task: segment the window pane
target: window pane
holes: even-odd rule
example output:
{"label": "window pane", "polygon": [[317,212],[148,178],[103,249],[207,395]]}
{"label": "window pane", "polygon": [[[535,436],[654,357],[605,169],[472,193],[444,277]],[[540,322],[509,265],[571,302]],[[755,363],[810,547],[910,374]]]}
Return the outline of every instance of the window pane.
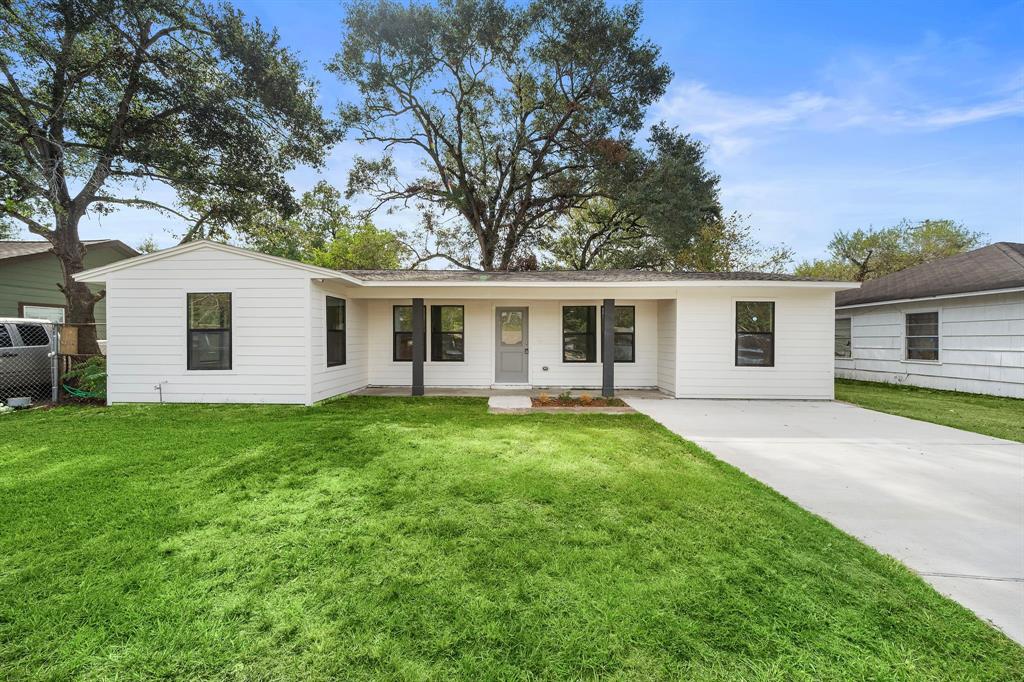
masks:
{"label": "window pane", "polygon": [[907,322],[907,336],[938,336],[938,325],[933,323],[924,323],[916,324]]}
{"label": "window pane", "polygon": [[523,315],[522,311],[502,311],[500,314],[500,340],[503,345],[520,345],[523,340]]}
{"label": "window pane", "polygon": [[231,293],[188,293],[188,320],[190,329],[222,329],[231,327]]}
{"label": "window pane", "polygon": [[413,358],[413,338],[411,332],[399,332],[395,334],[395,360],[406,361],[411,361]]}
{"label": "window pane", "polygon": [[737,332],[736,366],[773,366],[773,334],[754,334]]}
{"label": "window pane", "polygon": [[222,331],[190,331],[189,335],[190,341],[190,358],[189,369],[230,369],[230,332]]}
{"label": "window pane", "polygon": [[36,324],[17,324],[16,327],[21,337],[23,346],[44,346],[49,345],[49,338],[45,329],[42,325]]}
{"label": "window pane", "polygon": [[851,318],[843,318],[835,320],[835,357],[848,358],[852,356],[851,332]]}
{"label": "window pane", "polygon": [[567,362],[593,362],[596,356],[593,345],[593,336],[588,334],[582,334],[569,333],[564,334],[563,345],[563,360]]}
{"label": "window pane", "polygon": [[617,332],[633,332],[635,325],[635,306],[615,306],[615,313],[614,330]]}
{"label": "window pane", "polygon": [[405,306],[394,306],[394,332],[412,332],[413,327],[412,318],[412,305]]}
{"label": "window pane", "polygon": [[464,310],[462,306],[440,306],[440,329],[436,331],[449,332],[460,332],[464,331]]}
{"label": "window pane", "polygon": [[593,316],[594,306],[567,306],[563,308],[563,332],[586,333],[591,331],[590,326]]}
{"label": "window pane", "polygon": [[464,337],[462,333],[442,333],[439,340],[440,346],[435,346],[440,356],[433,359],[452,361],[462,360],[464,356]]}
{"label": "window pane", "polygon": [[736,317],[736,332],[756,332],[769,333],[774,331],[773,324],[774,302],[737,302]]}
{"label": "window pane", "polygon": [[633,342],[634,338],[632,333],[616,333],[614,339],[614,362],[634,362]]}
{"label": "window pane", "polygon": [[328,296],[326,308],[326,324],[328,330],[337,331],[341,331],[345,329],[345,301],[337,298]]}
{"label": "window pane", "polygon": [[327,365],[331,366],[344,365],[346,360],[345,353],[345,339],[344,332],[328,330],[327,335]]}
{"label": "window pane", "polygon": [[0,347],[12,347],[12,340],[9,332],[6,326],[2,323],[0,323]]}
{"label": "window pane", "polygon": [[65,318],[65,309],[62,307],[40,306],[25,305],[23,308],[23,317],[28,318],[48,320],[52,322],[63,323]]}

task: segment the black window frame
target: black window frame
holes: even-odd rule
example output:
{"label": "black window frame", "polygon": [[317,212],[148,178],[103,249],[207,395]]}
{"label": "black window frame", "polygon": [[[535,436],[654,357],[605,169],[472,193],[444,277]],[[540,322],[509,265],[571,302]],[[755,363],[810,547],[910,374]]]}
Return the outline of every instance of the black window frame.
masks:
{"label": "black window frame", "polygon": [[[628,332],[622,332],[614,331],[614,314],[613,317],[613,358],[615,350],[621,347],[617,344],[619,337],[629,337],[630,341],[630,360],[613,359],[616,364],[635,364],[636,360],[636,348],[635,344],[636,328],[636,316],[635,305],[614,305],[616,311],[623,309],[630,309],[632,316],[632,331]],[[605,323],[605,319],[604,305],[601,306],[602,328],[601,340],[604,340],[603,327]]]}
{"label": "black window frame", "polygon": [[[430,358],[431,362],[465,362],[465,309],[463,305],[445,304],[430,305],[430,319],[431,341]],[[458,331],[445,331],[441,328],[442,312],[443,308],[460,308],[462,328]],[[462,336],[462,356],[457,358],[444,357],[444,336]]]}
{"label": "black window frame", "polygon": [[[398,341],[400,337],[408,337],[411,341],[413,337],[413,330],[405,331],[398,331],[396,323],[397,321],[397,310],[400,308],[408,308],[410,311],[409,322],[411,328],[413,324],[412,304],[398,304],[393,305],[392,320],[393,327],[392,362],[413,362],[412,356],[406,359],[398,357],[398,350],[399,346]],[[426,329],[424,329],[423,339],[424,345],[426,342]]]}
{"label": "black window frame", "polygon": [[[230,371],[233,367],[233,297],[232,292],[186,292],[187,371]],[[217,328],[192,328],[190,310],[192,296],[207,296],[209,295],[226,295],[228,299],[228,326]],[[221,333],[226,334],[227,342],[227,367],[193,367],[192,337],[194,333]]]}
{"label": "black window frame", "polygon": [[[347,303],[345,299],[328,295],[325,298],[325,361],[327,368],[347,365]],[[340,315],[341,329],[332,329],[330,323],[332,302],[336,307],[340,307]],[[332,339],[336,344],[340,337],[340,360],[331,361],[331,349]]]}
{"label": "black window frame", "polygon": [[[736,300],[734,307],[734,366],[748,368],[770,368],[775,367],[775,332],[776,308],[775,301],[755,300]],[[740,306],[750,304],[766,304],[770,306],[771,314],[771,331],[748,331],[740,329]],[[770,350],[768,362],[763,364],[740,363],[740,335],[767,337],[770,341]]]}
{"label": "black window frame", "polygon": [[[595,364],[597,360],[597,305],[563,305],[561,318],[562,330],[562,362],[572,364]],[[586,332],[572,332],[566,331],[565,317],[566,311],[571,308],[584,308],[588,310],[586,317],[587,327]],[[589,342],[586,346],[586,358],[581,360],[568,359],[566,355],[566,340],[570,337],[589,337]]]}
{"label": "black window frame", "polygon": [[[904,313],[903,335],[904,339],[904,362],[941,363],[940,317],[939,310],[929,310]],[[917,339],[919,338],[935,339],[934,351],[935,359],[911,357],[910,339]],[[912,317],[926,315],[934,316],[935,334],[917,334],[913,335],[909,334],[911,325],[932,324],[921,322],[911,322]],[[931,350],[927,349],[915,348],[914,351]]]}
{"label": "black window frame", "polygon": [[[852,317],[843,317],[841,318],[835,318],[836,326],[834,336],[834,357],[837,359],[852,359]],[[839,354],[838,349],[838,343],[839,339],[838,334],[838,326],[840,322],[845,322],[849,324],[849,329],[847,354],[843,355]]]}

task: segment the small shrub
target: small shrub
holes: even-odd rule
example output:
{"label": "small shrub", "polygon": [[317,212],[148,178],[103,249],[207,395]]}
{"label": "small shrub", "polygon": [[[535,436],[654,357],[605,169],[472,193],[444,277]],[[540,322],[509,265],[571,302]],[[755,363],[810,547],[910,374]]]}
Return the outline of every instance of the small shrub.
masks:
{"label": "small shrub", "polygon": [[76,366],[64,374],[63,381],[72,383],[81,390],[94,394],[98,397],[105,397],[107,382],[106,356],[94,356]]}
{"label": "small shrub", "polygon": [[542,392],[538,395],[537,399],[541,404],[545,404],[550,403],[551,399],[550,395],[546,392]]}
{"label": "small shrub", "polygon": [[558,397],[560,401],[567,402],[572,400],[571,390],[567,389],[560,393]]}
{"label": "small shrub", "polygon": [[581,393],[578,399],[581,404],[585,406],[590,404],[593,399],[589,394],[585,393]]}

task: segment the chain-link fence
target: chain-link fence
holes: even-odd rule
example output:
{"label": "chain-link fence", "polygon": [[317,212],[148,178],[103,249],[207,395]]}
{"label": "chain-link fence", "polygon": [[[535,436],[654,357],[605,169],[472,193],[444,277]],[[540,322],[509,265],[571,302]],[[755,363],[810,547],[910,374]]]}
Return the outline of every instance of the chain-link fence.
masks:
{"label": "chain-link fence", "polygon": [[0,403],[22,407],[34,404],[98,399],[102,397],[95,389],[95,376],[101,371],[105,381],[105,370],[102,359],[105,343],[102,339],[102,326],[68,324],[13,318],[0,318]]}

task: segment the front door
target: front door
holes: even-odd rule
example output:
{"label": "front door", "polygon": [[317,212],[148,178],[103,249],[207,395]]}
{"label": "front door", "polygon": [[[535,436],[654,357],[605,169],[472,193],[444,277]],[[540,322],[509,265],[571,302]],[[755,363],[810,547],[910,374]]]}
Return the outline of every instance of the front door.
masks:
{"label": "front door", "polygon": [[524,307],[496,308],[496,364],[495,383],[524,384],[529,383],[528,360],[528,309]]}

